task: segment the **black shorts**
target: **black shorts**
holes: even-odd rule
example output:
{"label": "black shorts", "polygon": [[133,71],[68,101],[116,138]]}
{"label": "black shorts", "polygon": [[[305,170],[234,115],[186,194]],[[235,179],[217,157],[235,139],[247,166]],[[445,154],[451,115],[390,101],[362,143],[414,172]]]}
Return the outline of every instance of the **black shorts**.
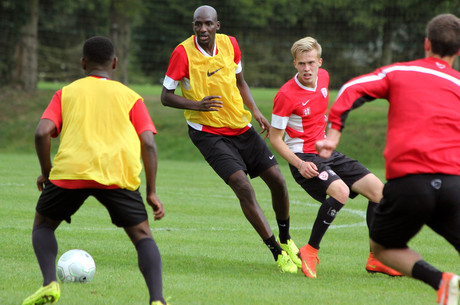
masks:
{"label": "black shorts", "polygon": [[349,188],[350,190],[350,199],[359,195],[351,190],[351,186],[357,181],[370,173],[370,171],[360,163],[358,161],[348,157],[340,152],[334,151],[330,158],[325,159],[315,154],[296,153],[297,156],[304,161],[312,162],[317,166],[319,174],[318,176],[308,179],[304,177],[299,173],[298,169],[290,164],[290,168],[292,175],[297,183],[312,197],[319,202],[323,202],[326,198],[326,191],[330,184],[335,180],[342,179]]}
{"label": "black shorts", "polygon": [[425,224],[442,236],[460,252],[460,176],[437,174],[421,174],[419,175],[412,175],[390,180],[385,184],[381,203],[377,205],[373,222],[370,231],[370,237],[376,242],[387,248],[406,248],[409,240],[415,236]]}
{"label": "black shorts", "polygon": [[206,160],[218,175],[227,183],[230,176],[239,170],[242,170],[252,178],[259,176],[262,172],[271,167],[278,164],[273,154],[262,137],[252,127],[247,131],[240,135],[234,136],[224,136],[200,131],[196,130],[189,126],[189,136],[194,144],[200,151]]}
{"label": "black shorts", "polygon": [[146,220],[148,217],[140,192],[138,190],[134,191],[123,189],[67,189],[61,188],[47,181],[45,187],[40,196],[35,210],[42,215],[59,221],[64,220],[70,223],[71,217],[82,205],[87,198],[92,195],[101,203],[106,207],[109,213],[113,224],[119,227],[128,227],[136,225]]}

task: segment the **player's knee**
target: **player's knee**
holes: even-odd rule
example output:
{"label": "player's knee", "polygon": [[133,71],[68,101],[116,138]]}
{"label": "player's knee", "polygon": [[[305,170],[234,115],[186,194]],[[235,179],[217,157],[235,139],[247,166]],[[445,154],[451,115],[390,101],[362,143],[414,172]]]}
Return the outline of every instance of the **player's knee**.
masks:
{"label": "player's knee", "polygon": [[137,225],[130,227],[126,227],[124,228],[126,232],[130,238],[133,243],[133,244],[137,244],[137,242],[145,238],[152,238],[152,234],[147,220]]}
{"label": "player's knee", "polygon": [[253,191],[252,185],[251,185],[249,180],[245,175],[243,176],[236,174],[234,174],[230,176],[228,180],[228,184],[233,190],[240,199],[240,196],[246,196]]}
{"label": "player's knee", "polygon": [[331,184],[327,190],[327,194],[332,197],[334,198],[343,204],[345,204],[350,194],[350,191],[348,187],[344,182],[340,180],[336,180]]}
{"label": "player's knee", "polygon": [[278,166],[276,165],[277,166],[273,166],[260,175],[271,191],[272,193],[276,193],[286,195],[288,193],[286,181],[280,170]]}

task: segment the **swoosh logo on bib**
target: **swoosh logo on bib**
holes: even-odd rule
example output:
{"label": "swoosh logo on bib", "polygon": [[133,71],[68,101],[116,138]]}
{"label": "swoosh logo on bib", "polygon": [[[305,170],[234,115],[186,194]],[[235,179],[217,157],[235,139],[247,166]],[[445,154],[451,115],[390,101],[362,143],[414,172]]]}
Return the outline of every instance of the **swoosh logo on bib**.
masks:
{"label": "swoosh logo on bib", "polygon": [[209,72],[207,72],[207,76],[209,77],[216,73],[224,67],[222,67],[212,72],[207,71]]}

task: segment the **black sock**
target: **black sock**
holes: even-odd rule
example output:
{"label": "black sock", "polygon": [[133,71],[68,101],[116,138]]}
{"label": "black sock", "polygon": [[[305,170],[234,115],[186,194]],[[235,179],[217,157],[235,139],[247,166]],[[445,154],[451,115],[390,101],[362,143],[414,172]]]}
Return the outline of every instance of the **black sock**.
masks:
{"label": "black sock", "polygon": [[162,275],[162,265],[160,253],[158,248],[155,242],[152,238],[144,238],[139,241],[135,246],[137,251],[138,257],[138,262],[139,268],[144,278],[148,288],[150,297],[150,302],[155,301],[160,301],[166,303],[163,296]]}
{"label": "black sock", "polygon": [[[378,203],[370,201],[369,201],[367,209],[366,217],[366,221],[369,231],[373,220],[374,219],[375,209]],[[372,250],[369,251],[372,252]]]}
{"label": "black sock", "polygon": [[278,243],[277,242],[274,235],[273,234],[270,238],[263,240],[272,253],[275,260],[275,262],[280,254],[281,254],[282,250]]}
{"label": "black sock", "polygon": [[315,221],[312,230],[308,244],[317,250],[324,235],[337,214],[344,205],[332,197],[327,198],[320,207]]}
{"label": "black sock", "polygon": [[442,272],[440,271],[423,260],[418,260],[414,265],[412,271],[412,277],[415,279],[421,280],[432,287],[437,291],[439,287],[441,282],[442,276]]}
{"label": "black sock", "polygon": [[40,268],[43,276],[43,286],[47,285],[53,281],[57,281],[56,270],[56,259],[58,250],[58,246],[56,238],[54,232],[51,228],[46,225],[40,225],[33,228],[32,235],[32,243],[35,254]]}
{"label": "black sock", "polygon": [[286,241],[290,239],[289,229],[290,225],[290,220],[289,218],[286,220],[281,220],[277,219],[278,226],[279,230],[279,237],[280,243],[286,244],[288,242]]}

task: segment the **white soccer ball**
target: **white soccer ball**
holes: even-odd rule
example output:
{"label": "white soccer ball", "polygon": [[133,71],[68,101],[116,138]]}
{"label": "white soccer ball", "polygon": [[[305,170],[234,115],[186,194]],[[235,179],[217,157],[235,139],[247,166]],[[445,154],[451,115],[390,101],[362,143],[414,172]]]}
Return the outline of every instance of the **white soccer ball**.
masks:
{"label": "white soccer ball", "polygon": [[95,263],[93,259],[90,254],[83,250],[79,249],[73,249],[64,253],[59,259],[57,265],[57,275],[60,281],[64,282],[79,282],[86,283],[91,281],[95,274],[96,268]]}

